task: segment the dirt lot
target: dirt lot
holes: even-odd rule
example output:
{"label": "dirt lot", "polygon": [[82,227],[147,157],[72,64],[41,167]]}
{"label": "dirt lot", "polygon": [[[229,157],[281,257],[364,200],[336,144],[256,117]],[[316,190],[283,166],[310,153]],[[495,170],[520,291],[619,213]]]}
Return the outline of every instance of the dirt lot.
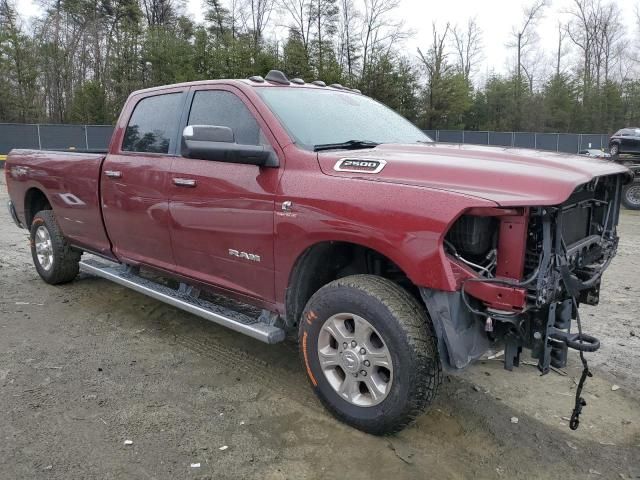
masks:
{"label": "dirt lot", "polygon": [[7,196],[3,178],[0,184],[0,450],[0,479],[48,478],[216,478],[312,479],[317,478],[383,479],[434,478],[640,478],[640,215],[626,211],[621,218],[621,249],[605,279],[601,307],[583,309],[586,330],[602,339],[603,348],[589,357],[596,375],[586,385],[587,404],[579,431],[571,432],[567,425],[579,372],[577,355],[572,354],[566,373],[539,377],[534,366],[526,364],[511,373],[503,370],[500,361],[479,362],[462,375],[447,378],[439,402],[412,427],[391,438],[373,437],[344,426],[325,413],[308,388],[293,343],[267,346],[115,285],[83,274],[72,284],[56,287],[43,284],[32,267],[25,231],[16,229],[4,208]]}

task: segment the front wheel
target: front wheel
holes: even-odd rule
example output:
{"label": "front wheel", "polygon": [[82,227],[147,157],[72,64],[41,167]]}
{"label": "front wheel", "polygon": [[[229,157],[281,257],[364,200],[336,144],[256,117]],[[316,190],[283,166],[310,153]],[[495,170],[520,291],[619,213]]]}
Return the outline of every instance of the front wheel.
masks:
{"label": "front wheel", "polygon": [[355,275],[331,282],[314,294],[307,304],[300,323],[299,337],[302,361],[314,391],[327,409],[341,421],[366,432],[379,435],[395,433],[409,424],[431,404],[441,383],[442,371],[430,320],[421,304],[405,290],[391,281],[371,275]]}
{"label": "front wheel", "polygon": [[81,252],[71,247],[63,236],[51,210],[43,210],[35,214],[30,228],[32,258],[37,271],[43,280],[50,284],[58,284],[68,282],[74,279],[79,271],[79,263],[81,256]]}
{"label": "front wheel", "polygon": [[625,207],[632,210],[640,210],[640,181],[635,181],[627,185],[623,189],[622,198],[622,202]]}
{"label": "front wheel", "polygon": [[616,143],[614,143],[610,145],[610,155],[613,156],[617,156],[619,153],[619,145]]}

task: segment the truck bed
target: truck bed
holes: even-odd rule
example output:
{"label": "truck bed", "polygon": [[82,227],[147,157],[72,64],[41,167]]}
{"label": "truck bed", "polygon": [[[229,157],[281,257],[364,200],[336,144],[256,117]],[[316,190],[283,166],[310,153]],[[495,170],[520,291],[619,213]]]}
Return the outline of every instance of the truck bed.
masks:
{"label": "truck bed", "polygon": [[15,149],[9,153],[5,167],[9,192],[14,203],[19,220],[28,228],[39,200],[44,195],[57,214],[57,220],[63,232],[72,244],[83,247],[104,255],[111,256],[110,245],[104,228],[100,206],[100,177],[102,163],[106,155],[102,153],[90,153],[63,151]]}

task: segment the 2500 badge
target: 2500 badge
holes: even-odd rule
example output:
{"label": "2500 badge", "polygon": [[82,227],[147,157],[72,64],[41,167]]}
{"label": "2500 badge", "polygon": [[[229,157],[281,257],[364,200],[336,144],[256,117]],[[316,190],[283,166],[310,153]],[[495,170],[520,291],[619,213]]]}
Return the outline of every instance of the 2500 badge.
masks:
{"label": "2500 badge", "polygon": [[344,158],[346,159],[341,159],[335,164],[334,169],[335,171],[350,172],[375,174],[378,173],[384,168],[387,162],[383,160],[365,159],[352,159]]}

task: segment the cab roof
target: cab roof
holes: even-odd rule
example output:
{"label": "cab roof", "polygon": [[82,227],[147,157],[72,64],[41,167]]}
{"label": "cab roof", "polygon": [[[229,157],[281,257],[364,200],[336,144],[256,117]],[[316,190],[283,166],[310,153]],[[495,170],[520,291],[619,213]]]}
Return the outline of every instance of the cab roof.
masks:
{"label": "cab roof", "polygon": [[323,89],[328,88],[361,94],[360,90],[349,88],[336,83],[327,86],[325,82],[317,80],[308,83],[298,77],[290,80],[280,71],[276,70],[271,70],[264,78],[258,75],[250,77],[247,79],[228,79],[202,80],[165,85],[138,90],[131,94],[134,95],[174,88],[221,84],[228,85],[259,87],[278,87],[287,86],[293,88],[298,88],[302,87],[306,88]]}

